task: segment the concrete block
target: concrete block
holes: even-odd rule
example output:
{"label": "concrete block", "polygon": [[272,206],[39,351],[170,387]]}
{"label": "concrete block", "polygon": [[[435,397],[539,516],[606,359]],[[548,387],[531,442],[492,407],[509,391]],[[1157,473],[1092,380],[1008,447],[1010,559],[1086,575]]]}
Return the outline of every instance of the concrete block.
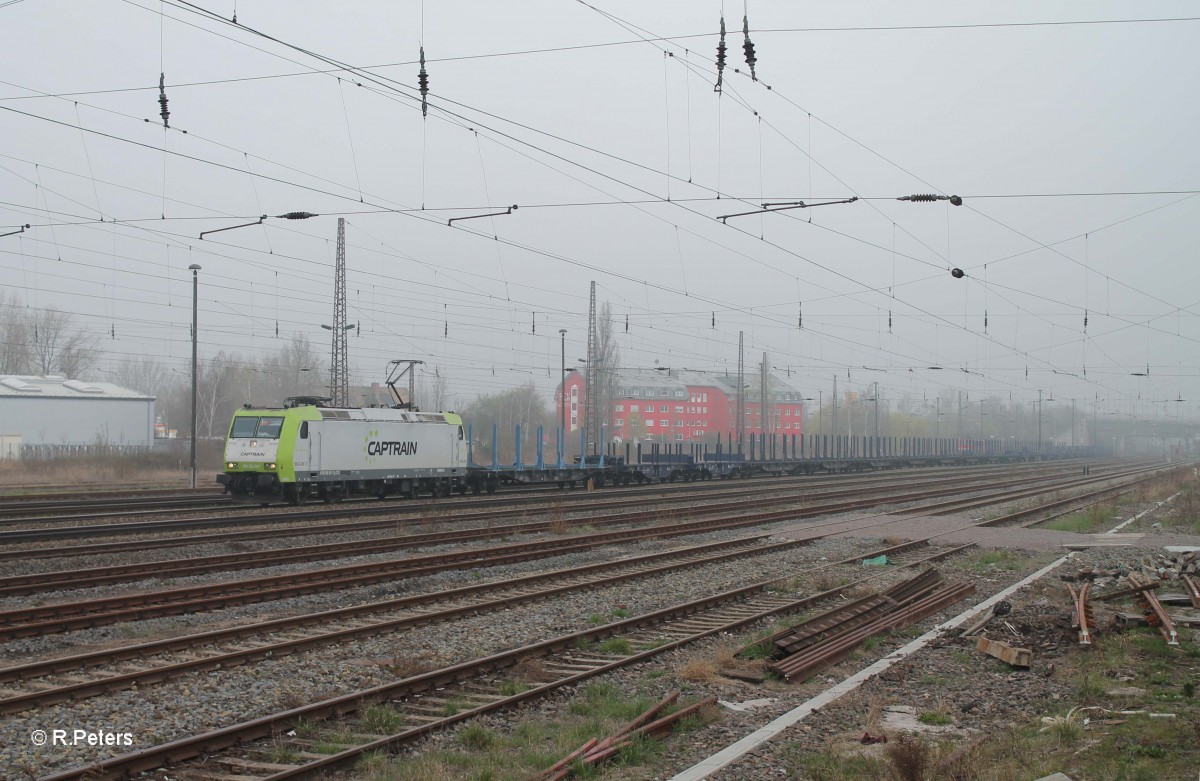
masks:
{"label": "concrete block", "polygon": [[1010,665],[1016,667],[1028,668],[1031,664],[1032,654],[1030,649],[1014,647],[1005,642],[991,639],[985,636],[980,636],[976,646],[978,650],[1000,659]]}

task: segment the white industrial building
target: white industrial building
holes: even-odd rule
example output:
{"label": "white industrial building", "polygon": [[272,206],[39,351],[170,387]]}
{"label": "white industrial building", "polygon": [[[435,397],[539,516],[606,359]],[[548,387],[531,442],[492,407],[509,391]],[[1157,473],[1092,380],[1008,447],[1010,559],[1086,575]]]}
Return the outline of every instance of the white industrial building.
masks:
{"label": "white industrial building", "polygon": [[154,446],[155,398],[111,383],[70,380],[60,376],[47,377],[0,375],[0,436],[5,446],[0,457],[19,457],[20,453],[52,455],[59,453],[83,452],[96,447],[124,449],[148,448]]}

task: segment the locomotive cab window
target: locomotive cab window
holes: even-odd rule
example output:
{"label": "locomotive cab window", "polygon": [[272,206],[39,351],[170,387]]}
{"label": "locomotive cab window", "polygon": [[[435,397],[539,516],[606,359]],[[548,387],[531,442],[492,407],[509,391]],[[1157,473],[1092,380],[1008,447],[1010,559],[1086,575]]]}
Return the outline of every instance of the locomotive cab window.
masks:
{"label": "locomotive cab window", "polygon": [[301,424],[299,434],[300,439],[308,439],[308,421],[303,421]]}
{"label": "locomotive cab window", "polygon": [[460,441],[464,440],[464,431],[462,426],[458,426],[458,440]]}
{"label": "locomotive cab window", "polygon": [[230,435],[231,438],[251,438],[255,436],[255,432],[259,419],[256,417],[240,416],[234,418]]}
{"label": "locomotive cab window", "polygon": [[283,417],[261,417],[257,429],[256,436],[261,439],[278,439],[283,423]]}

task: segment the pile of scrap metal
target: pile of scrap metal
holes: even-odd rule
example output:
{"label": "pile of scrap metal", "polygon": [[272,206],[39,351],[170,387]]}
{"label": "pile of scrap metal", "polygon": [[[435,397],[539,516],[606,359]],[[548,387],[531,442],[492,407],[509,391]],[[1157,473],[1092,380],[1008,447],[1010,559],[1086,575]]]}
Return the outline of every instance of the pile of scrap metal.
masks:
{"label": "pile of scrap metal", "polygon": [[1190,546],[1167,546],[1162,553],[1145,556],[1129,565],[1123,564],[1108,568],[1083,567],[1073,572],[1060,575],[1061,579],[1068,581],[1091,581],[1096,588],[1103,587],[1124,577],[1132,572],[1140,574],[1153,581],[1196,581],[1200,576],[1200,551]]}
{"label": "pile of scrap metal", "polygon": [[529,781],[560,781],[567,778],[578,768],[591,768],[615,755],[639,737],[666,737],[680,720],[709,706],[715,705],[716,696],[710,696],[664,716],[658,715],[679,698],[681,692],[675,691],[612,734],[603,739],[592,738],[550,767],[530,777]]}
{"label": "pile of scrap metal", "polygon": [[[1139,607],[1139,613],[1116,612],[1113,623],[1120,628],[1136,626],[1149,626],[1157,628],[1169,645],[1178,645],[1177,624],[1200,625],[1200,615],[1173,615],[1167,611],[1166,605],[1182,605],[1200,609],[1200,564],[1197,560],[1197,549],[1166,549],[1167,553],[1144,557],[1132,566],[1119,569],[1120,577],[1115,583],[1119,588],[1091,597],[1097,601],[1112,602],[1129,599]],[[1100,578],[1105,582],[1113,573],[1087,570],[1075,574],[1071,579]],[[1089,585],[1083,585],[1079,592],[1086,598]],[[1163,586],[1179,588],[1181,592],[1167,592]],[[1077,592],[1069,586],[1074,597]]]}
{"label": "pile of scrap metal", "polygon": [[885,591],[858,598],[740,649],[737,655],[748,656],[752,649],[770,649],[771,661],[767,668],[786,679],[802,681],[822,669],[846,658],[870,637],[907,626],[962,600],[975,591],[975,585],[969,582],[956,584],[945,583],[936,569],[927,569],[914,578],[899,583]]}

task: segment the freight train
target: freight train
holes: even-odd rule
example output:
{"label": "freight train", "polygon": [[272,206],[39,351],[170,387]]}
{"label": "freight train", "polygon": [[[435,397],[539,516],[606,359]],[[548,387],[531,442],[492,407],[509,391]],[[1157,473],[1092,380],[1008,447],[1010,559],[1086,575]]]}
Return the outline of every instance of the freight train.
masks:
{"label": "freight train", "polygon": [[681,443],[663,452],[625,445],[624,457],[611,445],[606,454],[577,457],[569,464],[560,448],[556,463],[545,460],[539,443],[535,463],[523,463],[519,448],[514,464],[498,464],[494,440],[491,465],[475,464],[461,417],[453,412],[420,412],[403,403],[389,380],[398,404],[393,407],[332,408],[324,397],[295,397],[281,408],[247,406],[235,412],[226,441],[224,471],[216,478],[236,499],[264,504],[282,500],[297,505],[313,499],[333,503],[350,496],[405,497],[493,492],[502,484],[556,483],[559,487],[622,485],[741,477],[795,475],[928,466],[981,464],[1101,455],[1095,448],[1050,448],[1035,452],[1027,442],[975,442],[967,452],[954,440],[922,438],[881,438],[797,435],[756,443],[751,435],[748,455],[734,450],[732,437],[727,448],[710,452],[693,443],[686,454]]}
{"label": "freight train", "polygon": [[421,494],[446,497],[452,492],[494,490],[495,484],[468,471],[468,451],[461,417],[451,412],[430,413],[396,408],[328,408],[323,398],[297,397],[282,408],[260,408],[248,405],[234,413],[224,452],[224,472],[216,478],[234,497],[264,504],[283,499],[295,506],[316,498],[332,504],[352,495],[412,497]]}

